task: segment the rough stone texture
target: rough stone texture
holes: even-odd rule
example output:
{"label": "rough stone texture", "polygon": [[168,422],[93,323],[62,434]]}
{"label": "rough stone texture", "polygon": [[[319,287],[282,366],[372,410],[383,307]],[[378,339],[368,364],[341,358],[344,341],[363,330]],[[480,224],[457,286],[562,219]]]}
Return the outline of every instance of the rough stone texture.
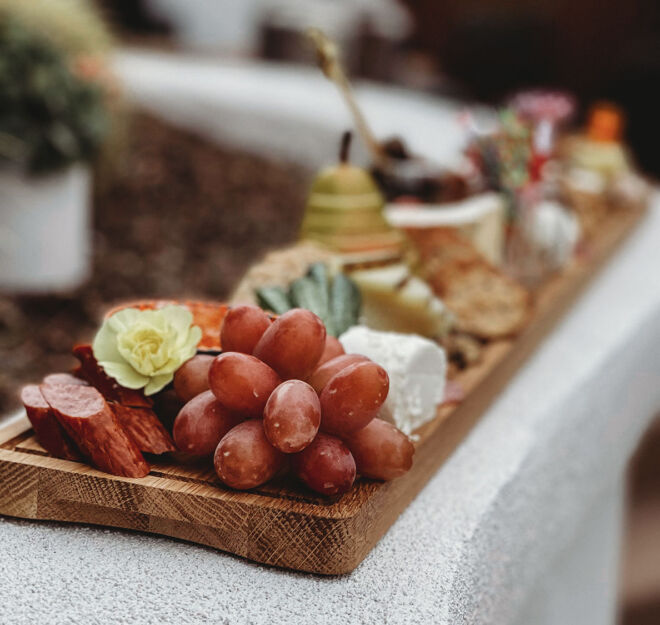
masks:
{"label": "rough stone texture", "polygon": [[[528,598],[534,595],[547,611],[582,594],[579,574],[574,585],[551,583],[556,560],[582,536],[590,536],[589,525],[617,489],[626,462],[649,421],[660,406],[660,275],[656,270],[660,263],[660,196],[656,195],[653,213],[486,414],[477,427],[354,573],[339,578],[323,578],[271,569],[201,547],[150,536],[104,529],[0,519],[0,538],[5,555],[0,562],[0,622],[20,625],[38,622],[100,624],[221,623],[433,623],[508,624],[530,616]],[[598,550],[586,545],[583,582],[592,579]],[[595,600],[612,604],[612,577],[605,575]],[[581,625],[589,625],[604,612],[596,605],[581,612]],[[611,517],[601,529],[615,541],[618,524]],[[542,588],[561,589],[569,596],[546,597]]]}

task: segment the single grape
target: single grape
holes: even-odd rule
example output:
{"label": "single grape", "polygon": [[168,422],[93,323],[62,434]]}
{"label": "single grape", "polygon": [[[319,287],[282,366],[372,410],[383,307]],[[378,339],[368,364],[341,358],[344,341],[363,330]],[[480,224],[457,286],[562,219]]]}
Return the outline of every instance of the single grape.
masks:
{"label": "single grape", "polygon": [[325,347],[326,330],[320,318],[310,311],[302,309],[292,309],[276,319],[265,332],[257,344],[253,353],[258,358],[270,366],[280,375],[283,380],[292,379],[306,379],[316,367]]}
{"label": "single grape", "polygon": [[299,452],[312,442],[318,431],[321,418],[320,402],[314,389],[305,382],[298,380],[289,380],[279,385],[272,393],[266,405],[264,412],[264,428],[266,436],[273,446],[285,453],[292,453]]}
{"label": "single grape", "polygon": [[247,305],[242,305],[230,308],[225,317],[220,332],[220,343],[224,352],[238,352],[248,354],[252,354],[257,343],[265,331],[271,324],[269,316],[259,307]]}
{"label": "single grape", "polygon": [[262,416],[265,405],[271,393],[281,382],[279,376],[267,365],[253,356],[236,352],[226,352],[214,358],[213,362],[209,371],[209,381],[211,390],[223,406],[231,411],[245,416],[258,418]]}
{"label": "single grape", "polygon": [[360,362],[368,362],[369,360],[366,356],[355,354],[345,354],[336,357],[318,366],[309,379],[309,383],[314,389],[320,395],[326,385],[332,377],[342,370],[350,365]]}
{"label": "single grape", "polygon": [[201,393],[209,389],[208,377],[208,373],[214,358],[213,355],[197,354],[187,361],[175,372],[173,382],[174,390],[181,401],[187,402]]}
{"label": "single grape", "polygon": [[185,404],[174,421],[173,432],[173,437],[178,450],[193,456],[209,456],[213,453],[222,437],[231,429],[240,422],[241,418],[230,412],[220,404],[211,391],[205,391]]}
{"label": "single grape", "polygon": [[317,492],[327,495],[343,493],[349,490],[353,484],[356,476],[356,465],[350,450],[340,439],[320,432],[309,446],[292,457],[292,468],[294,472],[308,487]]}
{"label": "single grape", "polygon": [[378,418],[374,418],[369,424],[344,439],[355,460],[358,473],[366,477],[383,480],[391,480],[404,474],[411,468],[415,449],[413,444],[407,436],[393,425]]}
{"label": "single grape", "polygon": [[341,370],[330,379],[323,390],[320,397],[322,414],[321,429],[326,432],[340,436],[346,436],[365,426],[375,417],[386,398],[389,388],[389,379],[385,370],[374,362],[357,362]]}
{"label": "single grape", "polygon": [[261,419],[251,419],[236,426],[225,435],[218,445],[214,455],[214,465],[217,475],[226,485],[236,489],[242,490],[256,487],[272,479],[285,464],[285,456],[271,445],[265,435]]}
{"label": "single grape", "polygon": [[328,334],[326,337],[325,346],[322,354],[317,364],[317,367],[328,361],[337,357],[338,356],[345,354],[345,350],[339,340],[335,337]]}

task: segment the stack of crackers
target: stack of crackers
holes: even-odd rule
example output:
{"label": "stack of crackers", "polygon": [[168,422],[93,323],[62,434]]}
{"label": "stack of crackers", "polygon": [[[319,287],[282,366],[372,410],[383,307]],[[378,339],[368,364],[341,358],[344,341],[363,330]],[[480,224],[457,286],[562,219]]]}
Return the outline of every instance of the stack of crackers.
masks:
{"label": "stack of crackers", "polygon": [[514,336],[524,327],[530,315],[531,303],[530,295],[526,289],[492,265],[477,251],[469,241],[452,228],[436,228],[432,229],[411,229],[406,231],[419,255],[422,275],[445,304],[457,317],[456,329],[483,340],[493,340]]}

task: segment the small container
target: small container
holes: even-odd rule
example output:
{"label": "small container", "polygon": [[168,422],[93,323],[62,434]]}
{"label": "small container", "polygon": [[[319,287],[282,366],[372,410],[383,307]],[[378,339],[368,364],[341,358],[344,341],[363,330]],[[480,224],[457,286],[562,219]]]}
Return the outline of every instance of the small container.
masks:
{"label": "small container", "polygon": [[516,216],[510,227],[506,251],[506,266],[507,272],[529,288],[535,288],[551,274],[561,269],[570,262],[581,235],[580,224],[574,213],[565,208],[541,183],[527,185],[516,194]]}
{"label": "small container", "polygon": [[30,294],[60,292],[74,289],[89,277],[91,254],[90,201],[91,175],[87,166],[75,165],[59,173],[39,177],[29,176],[15,169],[0,170],[0,290]]}

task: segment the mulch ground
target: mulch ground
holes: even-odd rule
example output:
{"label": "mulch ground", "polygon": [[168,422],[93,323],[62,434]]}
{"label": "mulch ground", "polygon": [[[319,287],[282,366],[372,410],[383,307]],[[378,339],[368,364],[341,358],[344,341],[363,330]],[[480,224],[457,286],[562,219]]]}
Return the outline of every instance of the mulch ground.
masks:
{"label": "mulch ground", "polygon": [[76,341],[91,338],[105,309],[114,302],[139,298],[195,297],[221,299],[227,296],[246,268],[267,250],[295,240],[301,220],[309,174],[296,167],[217,147],[144,114],[137,114],[132,122],[128,142],[118,171],[94,198],[94,242],[93,275],[88,283],[67,296],[32,297],[0,295],[0,415],[18,406],[16,391],[25,382],[38,380],[48,372],[69,369],[73,363],[69,350]]}

